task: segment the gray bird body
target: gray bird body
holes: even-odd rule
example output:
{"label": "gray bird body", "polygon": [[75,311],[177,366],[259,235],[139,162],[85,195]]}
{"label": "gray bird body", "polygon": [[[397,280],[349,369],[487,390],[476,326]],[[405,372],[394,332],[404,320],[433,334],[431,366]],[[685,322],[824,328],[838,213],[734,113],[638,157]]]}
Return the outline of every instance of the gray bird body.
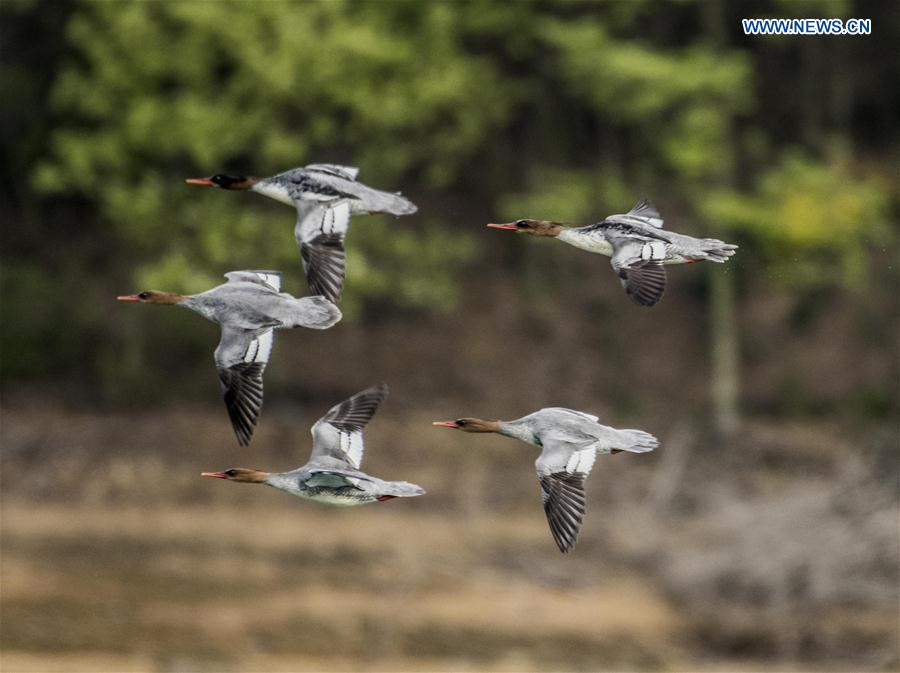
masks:
{"label": "gray bird body", "polygon": [[351,214],[365,213],[373,214],[384,213],[399,216],[415,213],[418,209],[412,202],[400,195],[371,188],[357,181],[359,168],[328,164],[313,164],[258,180],[249,189],[296,208],[295,238],[300,250],[309,285],[313,294],[320,294],[335,302],[340,301],[345,273],[344,239],[347,233]]}
{"label": "gray bird body", "polygon": [[353,506],[400,497],[413,497],[426,493],[420,486],[403,481],[386,481],[367,474],[360,470],[364,450],[363,430],[387,394],[387,387],[383,384],[362,391],[334,407],[314,425],[311,431],[313,438],[313,450],[309,461],[300,468],[287,472],[269,474],[264,483],[297,496],[327,504],[341,506]]}
{"label": "gray bird body", "polygon": [[610,256],[612,265],[629,297],[636,303],[645,306],[653,306],[660,300],[665,290],[666,276],[663,266],[704,261],[725,263],[734,253],[738,246],[715,239],[700,239],[663,229],[663,220],[653,205],[647,201],[641,201],[628,213],[609,216],[601,222],[581,227],[563,229],[557,238],[571,245],[590,252]]}
{"label": "gray bird body", "polygon": [[400,195],[372,188],[357,181],[359,168],[330,164],[312,164],[305,167],[296,168],[257,181],[250,189],[291,206],[297,206],[298,202],[306,202],[333,207],[342,202],[348,203],[351,214],[368,213],[386,213],[398,216],[415,213],[417,209],[413,203]]}
{"label": "gray bird body", "polygon": [[271,353],[274,337],[274,330],[301,327],[313,329],[328,329],[342,318],[339,308],[322,296],[296,298],[280,291],[280,273],[273,271],[235,271],[225,274],[229,282],[202,293],[185,297],[179,304],[219,324],[222,331],[220,341],[214,355],[229,415],[240,444],[248,445],[262,407],[263,393],[262,375]]}
{"label": "gray bird body", "polygon": [[657,440],[646,432],[635,430],[621,430],[601,424],[597,416],[588,413],[560,407],[543,408],[519,419],[501,422],[499,433],[547,450],[548,443],[553,450],[564,449],[570,453],[590,449],[603,454],[608,454],[614,449],[638,453],[652,451],[657,445]]}
{"label": "gray bird body", "polygon": [[597,453],[608,454],[617,451],[637,453],[649,452],[658,446],[658,440],[651,434],[638,430],[628,429],[622,430],[599,424],[597,416],[565,408],[545,408],[517,420],[500,422],[497,432],[543,449],[534,464],[541,487],[545,511],[555,541],[562,552],[567,552],[574,546],[581,528],[585,509],[584,479],[591,471]]}
{"label": "gray bird body", "polygon": [[251,330],[257,330],[275,326],[277,329],[301,327],[313,329],[326,329],[336,323],[341,317],[340,310],[328,300],[320,296],[296,298],[289,294],[276,291],[269,286],[247,281],[234,281],[223,284],[205,292],[187,297],[182,305],[221,325]]}

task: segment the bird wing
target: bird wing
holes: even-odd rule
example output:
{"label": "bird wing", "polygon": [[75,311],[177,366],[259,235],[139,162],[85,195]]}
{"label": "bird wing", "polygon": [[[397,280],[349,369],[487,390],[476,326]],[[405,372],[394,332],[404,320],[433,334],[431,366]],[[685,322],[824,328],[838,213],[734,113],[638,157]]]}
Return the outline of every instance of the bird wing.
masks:
{"label": "bird wing", "polygon": [[296,201],[298,217],[295,229],[295,234],[300,250],[308,283],[313,294],[324,296],[335,303],[340,302],[345,270],[344,239],[348,228],[350,216],[350,205],[345,201],[341,201],[331,206],[310,201]]}
{"label": "bird wing", "polygon": [[335,406],[312,426],[313,448],[310,462],[325,458],[335,459],[354,469],[360,468],[364,453],[363,430],[388,394],[387,384],[379,384],[356,394]]}
{"label": "bird wing", "polygon": [[611,215],[606,218],[606,222],[615,222],[625,224],[641,224],[651,226],[657,228],[663,228],[664,221],[655,206],[648,199],[641,199],[627,214],[617,214]]}
{"label": "bird wing", "polygon": [[665,242],[636,240],[625,237],[609,237],[613,250],[611,264],[628,296],[633,302],[643,306],[653,306],[659,302],[666,288],[666,273],[660,262],[665,259],[666,253]]}
{"label": "bird wing", "polygon": [[541,409],[541,412],[560,412],[564,414],[571,414],[582,417],[593,422],[598,422],[600,417],[588,413],[567,408],[555,407]]}
{"label": "bird wing", "polygon": [[304,482],[307,487],[343,488],[350,487],[358,488],[362,480],[358,477],[354,476],[349,473],[343,473],[338,470],[317,470]]}
{"label": "bird wing", "polygon": [[251,282],[267,286],[280,293],[281,279],[281,274],[279,271],[265,270],[243,270],[241,271],[234,271],[224,274],[229,282]]}
{"label": "bird wing", "polygon": [[585,508],[584,480],[592,468],[595,460],[595,448],[576,449],[566,436],[560,436],[551,432],[542,434],[541,441],[544,449],[534,464],[541,488],[544,509],[553,538],[562,553],[567,553],[574,546],[582,525]]}
{"label": "bird wing", "polygon": [[224,399],[229,416],[240,445],[245,446],[249,443],[262,406],[263,396],[263,386],[262,375],[271,353],[274,339],[274,331],[272,327],[265,327],[259,330],[247,330],[223,325],[221,338],[215,353],[215,360],[223,390]]}
{"label": "bird wing", "polygon": [[333,164],[311,164],[304,167],[307,170],[325,172],[352,181],[356,181],[360,169],[357,167],[346,166]]}

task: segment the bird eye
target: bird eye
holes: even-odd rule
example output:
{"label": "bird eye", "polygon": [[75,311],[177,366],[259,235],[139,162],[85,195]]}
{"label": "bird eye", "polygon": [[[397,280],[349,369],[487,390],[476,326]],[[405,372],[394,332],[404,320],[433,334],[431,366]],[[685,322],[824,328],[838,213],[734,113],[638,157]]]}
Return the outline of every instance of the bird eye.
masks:
{"label": "bird eye", "polygon": [[462,427],[466,425],[467,425],[467,421],[463,419],[459,419],[454,422],[458,425],[456,426]]}
{"label": "bird eye", "polygon": [[226,476],[233,477],[237,474],[236,470],[232,469],[228,470],[225,473]]}
{"label": "bird eye", "polygon": [[524,220],[520,220],[515,223],[516,227],[522,229],[522,228],[526,228],[528,225],[526,221]]}
{"label": "bird eye", "polygon": [[145,299],[149,298],[150,294],[150,293],[145,291],[138,294],[138,297],[141,299]]}

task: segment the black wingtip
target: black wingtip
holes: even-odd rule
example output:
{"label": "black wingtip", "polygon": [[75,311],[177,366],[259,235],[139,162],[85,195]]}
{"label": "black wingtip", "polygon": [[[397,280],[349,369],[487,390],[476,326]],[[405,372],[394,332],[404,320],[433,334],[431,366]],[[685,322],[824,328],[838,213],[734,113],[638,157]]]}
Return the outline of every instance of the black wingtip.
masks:
{"label": "black wingtip", "polygon": [[585,508],[584,483],[584,474],[559,472],[539,478],[545,498],[544,509],[553,539],[562,553],[569,553],[576,543],[581,529]]}
{"label": "black wingtip", "polygon": [[220,370],[220,378],[223,388],[223,397],[230,420],[240,446],[247,446],[250,442],[263,404],[263,393],[262,374],[264,367],[264,363],[242,363],[225,370]]}
{"label": "black wingtip", "polygon": [[620,269],[618,273],[622,285],[632,302],[643,307],[651,307],[657,305],[666,291],[666,274],[664,268],[657,263],[648,261],[631,267]]}
{"label": "black wingtip", "polygon": [[376,393],[382,395],[386,397],[390,391],[388,384],[384,382],[380,382],[371,386],[363,392],[369,392]]}
{"label": "black wingtip", "polygon": [[337,305],[340,302],[343,288],[345,271],[345,252],[343,248],[343,237],[339,234],[326,234],[322,233],[307,242],[301,243],[300,248],[308,284],[312,294],[324,296]]}

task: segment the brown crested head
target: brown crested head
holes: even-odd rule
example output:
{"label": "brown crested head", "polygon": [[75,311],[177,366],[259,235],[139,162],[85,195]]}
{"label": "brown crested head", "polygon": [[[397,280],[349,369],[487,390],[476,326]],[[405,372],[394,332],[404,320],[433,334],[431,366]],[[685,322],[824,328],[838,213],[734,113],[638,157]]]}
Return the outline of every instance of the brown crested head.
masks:
{"label": "brown crested head", "polygon": [[465,432],[480,433],[488,433],[497,432],[500,428],[500,420],[486,420],[474,418],[460,418],[452,421],[443,421],[433,422],[433,425],[443,427],[461,430]]}
{"label": "brown crested head", "polygon": [[487,227],[503,230],[514,231],[517,233],[539,236],[557,237],[563,230],[564,226],[556,222],[544,220],[521,219],[514,222],[503,224],[487,224]]}
{"label": "brown crested head", "polygon": [[254,469],[240,468],[232,468],[222,472],[202,472],[200,476],[224,479],[233,481],[249,483],[261,483],[265,482],[269,475],[269,473]]}
{"label": "brown crested head", "polygon": [[176,293],[153,291],[145,291],[137,294],[120,296],[116,297],[118,301],[131,301],[158,304],[178,304],[185,300],[184,296]]}
{"label": "brown crested head", "polygon": [[201,186],[212,186],[229,190],[249,190],[259,179],[254,177],[238,176],[233,176],[222,174],[217,174],[208,178],[192,178],[184,180],[186,183]]}

